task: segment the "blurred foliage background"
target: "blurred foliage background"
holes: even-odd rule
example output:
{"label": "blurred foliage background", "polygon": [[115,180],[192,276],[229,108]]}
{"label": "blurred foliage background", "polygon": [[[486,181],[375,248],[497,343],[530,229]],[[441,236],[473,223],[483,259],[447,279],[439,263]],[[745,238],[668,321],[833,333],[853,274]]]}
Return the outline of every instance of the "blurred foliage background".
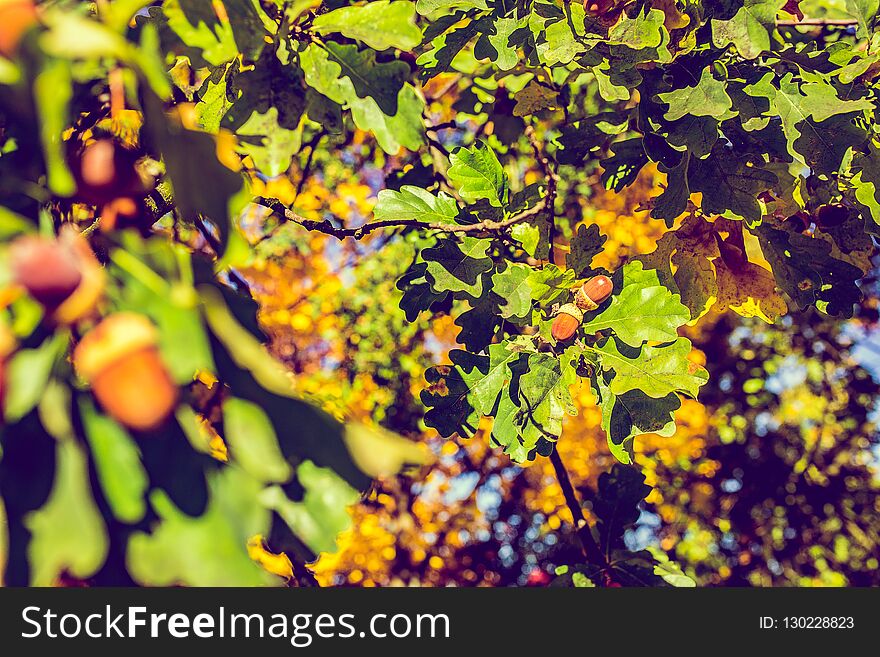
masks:
{"label": "blurred foliage background", "polygon": [[[7,514],[0,553],[14,584],[259,584],[383,586],[549,586],[583,559],[568,501],[549,459],[518,465],[490,440],[492,420],[484,418],[474,439],[444,438],[424,422],[425,371],[456,348],[468,302],[447,294],[413,319],[401,309],[400,279],[434,238],[414,230],[376,231],[359,240],[304,229],[302,219],[353,228],[371,220],[381,189],[442,186],[448,153],[483,139],[500,155],[513,192],[522,192],[547,177],[528,137],[566,156],[553,127],[564,111],[548,101],[531,115],[513,109],[534,73],[498,73],[468,46],[455,55],[454,65],[420,84],[426,127],[409,151],[397,147],[395,129],[374,133],[346,117],[307,115],[294,128],[283,126],[273,97],[272,134],[290,152],[261,146],[232,112],[218,89],[227,74],[223,34],[182,30],[178,2],[134,3],[139,16],[114,28],[139,34],[141,52],[166,55],[138,59],[133,50],[94,55],[88,45],[67,60],[57,33],[33,48],[76,79],[73,126],[62,125],[65,145],[83,147],[102,137],[147,152],[158,178],[197,171],[190,199],[177,184],[175,203],[194,206],[194,213],[178,211],[161,183],[150,194],[150,226],[106,226],[107,208],[70,192],[40,196],[39,212],[27,184],[63,173],[63,164],[39,161],[28,171],[19,156],[40,151],[37,125],[27,124],[33,143],[22,142],[3,114],[0,164],[4,241],[38,230],[60,236],[68,223],[81,229],[108,277],[85,317],[62,323],[0,278],[0,310],[16,331],[15,349],[34,355],[28,393],[5,393],[22,406],[22,414],[5,420],[0,488]],[[880,584],[880,472],[876,409],[880,386],[880,284],[873,238],[860,230],[852,261],[864,297],[846,320],[788,307],[764,267],[762,295],[739,295],[735,278],[721,282],[681,333],[694,343],[690,361],[711,374],[697,399],[682,399],[672,436],[642,435],[634,442],[634,461],[651,490],[633,518],[604,547],[649,552],[660,565],[672,558],[689,578],[703,586],[863,586]],[[550,258],[529,257],[507,242],[511,252],[535,268],[545,260],[564,262],[578,228],[596,226],[604,237],[591,266],[612,272],[635,260],[662,262],[684,223],[651,219],[652,201],[670,185],[669,174],[653,163],[615,191],[594,153],[586,161],[562,162]],[[141,429],[97,409],[66,350],[105,317],[119,312],[148,317],[160,330],[158,349],[177,391],[158,428]],[[571,387],[578,415],[566,416],[557,449],[591,524],[602,524],[603,487],[616,464],[590,387]],[[590,116],[605,108],[599,77],[581,76],[567,85],[567,100]],[[19,71],[2,59],[3,90],[24,87],[16,74],[45,95],[54,80],[25,57]],[[828,32],[821,27],[790,29],[787,38],[798,46],[855,35],[855,28]],[[845,1],[787,3],[812,18],[847,19]],[[300,219],[284,222],[268,203],[243,203],[240,177],[252,199],[276,199]],[[261,378],[270,367],[254,355],[262,338],[285,372]],[[159,5],[197,47],[181,46],[161,19]],[[255,5],[303,13],[321,3],[273,1]],[[46,2],[51,7],[89,6],[82,16],[107,9],[106,3]],[[671,20],[695,3],[658,2]],[[795,200],[777,198],[773,221],[786,217]],[[410,48],[387,56],[418,70]],[[144,91],[152,85],[168,92],[161,104]],[[300,441],[300,422],[320,439]],[[611,135],[599,136],[602,152],[607,154]],[[630,110],[629,95],[613,101]],[[814,204],[829,202],[822,187]],[[243,447],[257,433],[258,449]],[[0,362],[8,355],[0,333]],[[245,57],[233,46],[229,61]]]}
{"label": "blurred foliage background", "polygon": [[[671,438],[647,435],[636,441],[637,462],[653,489],[637,523],[624,537],[632,549],[655,545],[670,553],[700,585],[761,586],[878,585],[880,486],[875,416],[880,368],[876,283],[868,283],[866,299],[855,318],[841,324],[814,312],[788,316],[776,326],[728,312],[713,312],[686,331],[712,375],[698,402],[686,400],[676,415],[678,429]],[[429,444],[438,461],[415,477],[381,480],[361,503],[351,508],[353,526],[342,534],[338,551],[322,554],[314,569],[322,585],[548,585],[557,566],[578,560],[569,512],[550,463],[545,460],[521,469],[484,440],[444,440],[420,424],[421,372],[454,344],[459,328],[446,316],[423,315],[411,324],[397,307],[396,272],[407,267],[413,249],[403,240],[374,254],[342,253],[330,237],[305,238],[296,230],[281,229],[261,246],[260,258],[246,273],[261,304],[260,320],[272,337],[272,349],[295,373],[296,385],[324,399],[329,408],[352,408],[357,415]],[[663,178],[652,169],[620,194],[605,191],[596,174],[583,180],[579,205],[569,208],[580,224],[596,223],[609,238],[599,264],[613,270],[632,257],[653,251],[666,229],[638,209]],[[304,185],[299,202],[304,208],[330,202],[337,211],[366,216],[376,195],[369,182],[382,165],[366,156],[368,148],[354,144],[350,168],[329,161]],[[579,493],[588,501],[595,493],[598,477],[614,463],[591,393],[579,398],[580,416],[567,418],[559,450]],[[294,195],[300,174],[293,170],[289,180],[272,181],[278,196]],[[430,107],[442,117],[448,96]],[[291,242],[307,255],[289,256]]]}

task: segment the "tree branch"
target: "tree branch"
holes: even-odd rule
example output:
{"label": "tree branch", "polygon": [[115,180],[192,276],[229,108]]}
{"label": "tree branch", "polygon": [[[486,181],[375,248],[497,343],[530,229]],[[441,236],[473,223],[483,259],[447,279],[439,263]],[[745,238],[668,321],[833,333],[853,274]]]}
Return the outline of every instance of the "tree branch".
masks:
{"label": "tree branch", "polygon": [[[584,555],[592,564],[608,564],[598,543],[592,533],[592,529],[583,514],[582,508],[558,450],[558,446],[554,446],[549,458],[553,466],[567,505],[572,515],[576,533],[581,543]],[[526,129],[525,133],[548,182],[548,192],[545,199],[550,210],[548,219],[549,225],[549,258],[551,263],[556,264],[554,260],[555,214],[554,205],[559,177],[556,171],[557,164],[546,155],[535,133],[533,126],[529,125]]]}
{"label": "tree branch", "polygon": [[269,209],[282,220],[300,225],[307,229],[324,233],[342,240],[349,237],[359,240],[377,230],[389,228],[408,227],[432,230],[444,233],[469,234],[489,234],[502,231],[539,214],[547,207],[550,197],[548,185],[548,195],[534,206],[517,214],[500,221],[486,220],[472,224],[463,225],[437,222],[427,222],[413,219],[387,220],[371,222],[355,228],[342,227],[329,220],[316,220],[305,217],[288,208],[278,199],[258,197],[253,202]]}
{"label": "tree branch", "polygon": [[317,133],[309,143],[308,146],[310,150],[305,164],[302,170],[301,177],[297,185],[295,193],[294,200],[299,197],[311,173],[311,169],[318,144],[326,134],[326,130],[322,129]]}
{"label": "tree branch", "polygon": [[781,20],[776,22],[777,27],[849,27],[858,25],[857,19],[840,19],[806,18],[801,20]]}
{"label": "tree branch", "polygon": [[600,547],[593,534],[590,526],[583,514],[582,508],[572,484],[567,470],[562,461],[558,450],[555,446],[549,457],[563,493],[567,505],[572,515],[576,533],[582,545],[584,554],[590,562],[598,565],[607,563]]}

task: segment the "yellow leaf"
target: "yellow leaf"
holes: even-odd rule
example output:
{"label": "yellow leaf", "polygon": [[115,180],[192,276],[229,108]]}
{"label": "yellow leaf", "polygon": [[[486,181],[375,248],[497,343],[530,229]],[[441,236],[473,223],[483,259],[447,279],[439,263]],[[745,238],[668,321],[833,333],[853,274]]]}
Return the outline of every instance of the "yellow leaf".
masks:
{"label": "yellow leaf", "polygon": [[294,575],[292,565],[290,560],[285,553],[275,554],[267,550],[264,545],[263,536],[258,534],[252,537],[248,540],[247,547],[249,557],[261,566],[264,570],[287,579],[291,579]]}
{"label": "yellow leaf", "polygon": [[728,308],[745,317],[758,317],[768,323],[773,323],[781,315],[785,314],[788,309],[786,303],[776,290],[776,283],[772,273],[750,262],[746,262],[738,271],[731,270],[720,258],[714,261],[716,271],[718,290],[717,310],[721,311]]}

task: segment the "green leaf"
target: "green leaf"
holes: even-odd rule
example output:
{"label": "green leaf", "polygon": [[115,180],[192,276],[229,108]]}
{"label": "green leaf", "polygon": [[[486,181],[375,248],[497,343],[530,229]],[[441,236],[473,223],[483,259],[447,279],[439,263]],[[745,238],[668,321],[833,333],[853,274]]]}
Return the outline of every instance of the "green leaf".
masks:
{"label": "green leaf", "polygon": [[495,57],[490,56],[495,65],[502,71],[513,69],[519,62],[519,56],[515,45],[510,46],[510,37],[517,30],[527,24],[527,20],[500,16],[495,18],[491,34],[486,35],[486,39],[495,53]]}
{"label": "green leaf", "polygon": [[516,401],[519,407],[514,420],[526,445],[536,445],[539,440],[555,440],[561,435],[563,416],[578,414],[568,388],[578,380],[573,362],[578,347],[571,346],[560,358],[548,353],[528,353],[527,369],[519,378],[519,388]]}
{"label": "green leaf", "polygon": [[460,148],[450,156],[451,166],[447,172],[447,177],[456,188],[463,200],[470,203],[486,198],[492,206],[500,207],[507,201],[507,179],[502,167],[493,150],[486,143],[481,142],[470,148]]}
{"label": "green leaf", "polygon": [[756,59],[762,52],[771,50],[771,34],[775,29],[775,23],[778,12],[786,4],[786,0],[745,0],[744,4],[730,20],[711,19],[713,42],[716,48],[724,48],[731,43],[735,46],[739,54],[746,59]]}
{"label": "green leaf", "polygon": [[592,509],[597,518],[601,546],[607,550],[622,537],[625,531],[636,523],[640,515],[639,505],[651,491],[651,487],[645,484],[645,475],[633,467],[615,464],[609,472],[602,473],[599,477],[596,495],[592,501]]}
{"label": "green leaf", "polygon": [[449,352],[451,365],[438,365],[426,371],[425,377],[429,387],[421,392],[422,403],[429,409],[425,416],[425,422],[447,437],[455,433],[467,437],[472,436],[476,430],[481,416],[491,414],[502,389],[510,377],[508,364],[520,356],[517,352],[509,350],[505,343],[490,345],[488,357],[456,349]]}
{"label": "green leaf", "polygon": [[448,15],[458,11],[474,9],[485,11],[489,9],[486,0],[417,0],[416,5],[416,10],[420,15],[424,16],[433,21],[440,17]]}
{"label": "green leaf", "polygon": [[230,24],[219,21],[210,4],[193,2],[192,0],[165,0],[162,7],[169,26],[178,36],[184,44],[200,51],[201,56],[210,64],[217,65],[235,60],[239,51]]}
{"label": "green leaf", "polygon": [[570,289],[574,284],[577,277],[575,270],[570,268],[564,270],[553,264],[547,264],[541,269],[532,270],[529,277],[529,285],[532,291],[532,297],[540,306],[547,307],[567,299],[570,294]]}
{"label": "green leaf", "polygon": [[644,142],[641,136],[620,141],[612,144],[611,148],[613,155],[600,161],[603,168],[601,179],[606,188],[618,192],[635,180],[642,169],[649,161],[644,149]]}
{"label": "green leaf", "polygon": [[853,173],[851,182],[854,187],[856,200],[867,208],[871,217],[876,224],[880,224],[880,149],[869,143],[867,154],[858,154],[853,159],[851,168]]}
{"label": "green leaf", "polygon": [[654,574],[660,577],[667,583],[674,587],[689,588],[696,587],[696,582],[690,577],[685,574],[677,563],[670,560],[667,554],[662,550],[654,546],[648,546],[647,549],[653,557],[655,561],[654,570]]}
{"label": "green leaf", "polygon": [[631,349],[627,349],[625,354],[621,352],[615,339],[609,339],[597,350],[600,356],[602,368],[606,372],[613,372],[614,376],[609,385],[609,389],[616,395],[635,390],[640,390],[650,397],[660,399],[675,391],[696,398],[700,387],[708,380],[708,374],[705,369],[687,360],[692,349],[691,342],[685,338],[678,338],[673,343],[657,346],[644,345],[636,353],[630,354]]}
{"label": "green leaf", "polygon": [[71,438],[57,442],[55,479],[51,495],[42,508],[26,516],[23,522],[32,535],[28,548],[28,561],[31,567],[31,586],[47,587],[57,583],[59,577],[66,572],[80,579],[86,579],[95,573],[105,561],[108,549],[108,538],[102,518],[92,496],[90,487],[87,458],[80,445]]}
{"label": "green leaf", "polygon": [[876,24],[878,15],[880,15],[880,0],[846,0],[845,5],[846,12],[858,20],[857,38],[863,39],[868,37],[872,27]]}
{"label": "green leaf", "polygon": [[461,328],[456,338],[457,343],[464,345],[467,350],[475,353],[481,352],[491,344],[502,322],[500,305],[502,298],[491,290],[491,278],[488,273],[483,275],[485,292],[479,300],[469,300],[470,308],[456,317],[454,323]]}
{"label": "green leaf", "polygon": [[[538,257],[536,256],[542,237],[542,231],[541,227],[529,222],[521,222],[514,225],[511,230],[511,236],[520,243],[524,251],[532,257]],[[542,222],[544,226],[547,222]]]}
{"label": "green leaf", "polygon": [[20,349],[8,362],[5,374],[8,388],[5,396],[4,405],[6,422],[12,423],[20,419],[36,407],[45,390],[53,368],[67,345],[68,337],[65,332],[60,332],[54,337],[46,339],[39,347],[32,349]]}
{"label": "green leaf", "polygon": [[762,160],[756,162],[748,156],[739,156],[729,149],[719,145],[707,159],[690,160],[688,179],[691,191],[702,192],[701,209],[708,214],[723,214],[729,212],[748,221],[751,226],[761,221],[763,209],[757,198],[760,193],[769,189],[777,182],[777,175],[761,168]]}
{"label": "green leaf", "polygon": [[625,12],[621,17],[620,21],[608,32],[608,43],[615,45],[623,45],[635,50],[660,47],[664,40],[664,29],[665,14],[661,9],[651,8],[646,11],[640,11],[631,19]]}
{"label": "green leaf", "polygon": [[399,191],[384,189],[378,192],[378,199],[373,212],[377,221],[404,221],[413,220],[431,223],[454,224],[459,211],[457,203],[454,198],[442,191],[435,195],[419,187],[404,184]]}
{"label": "green leaf", "polygon": [[233,131],[238,138],[240,149],[254,159],[255,166],[265,175],[271,177],[279,175],[287,170],[293,156],[300,150],[302,133],[301,121],[306,107],[306,95],[303,88],[303,75],[299,67],[283,65],[275,53],[267,49],[251,71],[235,72],[231,78],[227,94],[235,99],[223,118],[221,126]]}
{"label": "green leaf", "polygon": [[48,59],[43,64],[33,83],[33,100],[39,119],[38,125],[45,161],[48,188],[57,196],[70,196],[75,190],[75,181],[67,163],[62,134],[69,124],[69,107],[72,96],[73,79],[70,63],[59,59]]}
{"label": "green leaf", "polygon": [[446,238],[439,241],[438,245],[422,251],[422,257],[427,264],[427,277],[433,290],[438,293],[447,291],[464,293],[476,299],[482,296],[483,286],[482,274],[488,272],[492,267],[492,260],[486,254],[491,240],[465,237],[460,242],[453,238]]}
{"label": "green leaf", "polygon": [[416,26],[415,17],[416,12],[414,3],[404,0],[374,0],[363,5],[342,7],[318,16],[313,22],[313,29],[320,34],[324,34],[338,32],[349,38],[358,40],[379,51],[392,47],[407,51],[415,48],[422,41],[422,31]]}
{"label": "green leaf", "polygon": [[572,3],[566,7],[570,14],[570,21],[568,16],[558,16],[555,20],[549,21],[542,18],[538,12],[532,12],[529,21],[529,26],[537,42],[537,53],[541,63],[550,66],[561,64],[568,64],[601,39],[598,35],[587,35],[585,27],[585,9],[576,3]]}
{"label": "green leaf", "polygon": [[323,86],[335,84],[337,88],[328,93],[320,86],[315,88],[340,104],[353,101],[349,88],[339,78],[347,78],[359,99],[372,99],[387,116],[394,116],[398,109],[398,97],[409,75],[409,68],[404,62],[398,61],[383,63],[376,63],[376,52],[369,50],[359,50],[355,45],[345,45],[329,42],[321,52],[315,52],[312,45],[306,52],[314,56],[312,60],[304,53],[303,63],[307,81],[311,84],[307,62],[314,61],[313,66],[319,67],[320,75],[325,77]]}
{"label": "green leaf", "polygon": [[[173,190],[175,205],[185,220],[195,221],[202,217],[206,218],[217,228],[222,250],[229,244],[235,230],[235,221],[246,203],[242,195],[244,184],[242,177],[222,164],[218,159],[216,137],[200,131],[186,129],[174,120],[167,120],[160,100],[150,93],[146,99],[145,126],[154,146],[161,152]],[[210,179],[211,185],[203,184]]]}
{"label": "green leaf", "polygon": [[671,122],[688,115],[713,117],[720,121],[734,117],[737,113],[732,110],[732,101],[726,90],[726,84],[718,80],[712,75],[711,67],[705,67],[696,86],[690,86],[657,95],[661,101],[669,104],[669,108],[664,117]]}
{"label": "green leaf", "polygon": [[426,277],[427,269],[427,263],[415,263],[398,281],[396,285],[397,289],[403,292],[399,305],[406,315],[407,321],[414,322],[420,313],[428,309],[433,303],[442,299],[446,296],[447,292],[435,293]]}
{"label": "green leaf", "polygon": [[204,80],[196,95],[198,102],[195,107],[199,124],[205,131],[214,133],[219,131],[222,119],[233,104],[235,98],[230,98],[228,79],[237,69],[235,65],[215,67],[210,76]]}
{"label": "green leaf", "polygon": [[200,314],[196,309],[169,304],[153,316],[160,329],[159,347],[163,362],[165,363],[174,381],[180,385],[189,385],[200,371],[214,371],[214,365],[209,343]]}
{"label": "green leaf", "polygon": [[[671,228],[675,219],[686,211],[688,201],[690,197],[690,190],[688,180],[688,169],[690,161],[690,153],[685,153],[678,165],[668,170],[667,175],[666,189],[654,199],[654,204],[651,214],[652,218],[664,220],[667,226]],[[666,167],[660,166],[662,172]]]}
{"label": "green leaf", "polygon": [[610,329],[624,342],[635,347],[647,341],[663,342],[675,340],[677,336],[677,328],[690,321],[690,311],[680,302],[680,297],[661,284],[654,271],[650,279],[652,284],[647,284],[644,279],[642,262],[634,261],[624,265],[624,284],[621,290],[613,296],[607,308],[591,319],[585,320],[581,327],[587,334]]}
{"label": "green leaf", "polygon": [[811,119],[801,124],[801,136],[794,141],[793,146],[806,164],[817,174],[835,175],[840,168],[844,157],[852,146],[863,143],[868,136],[865,130],[854,123],[852,115],[836,115],[818,123]]}
{"label": "green leaf", "polygon": [[744,88],[744,92],[757,98],[766,98],[771,104],[765,115],[780,117],[791,155],[804,162],[803,157],[796,145],[802,133],[813,133],[809,140],[831,149],[835,149],[834,136],[823,134],[822,123],[831,117],[858,111],[871,111],[872,105],[868,99],[843,99],[838,96],[835,87],[824,82],[813,81],[799,84],[789,72],[778,82],[778,89],[773,85],[773,73],[767,73],[759,81]]}
{"label": "green leaf", "polygon": [[268,535],[271,516],[260,497],[262,485],[236,466],[226,466],[207,475],[210,495],[206,511],[196,518],[187,515],[177,508],[164,491],[154,489],[149,498],[159,520],[151,533],[134,532],[129,541],[126,561],[129,572],[139,584],[153,586],[185,585],[192,586],[254,586],[277,585],[281,582],[250,559],[245,548],[248,539],[258,534]]}
{"label": "green leaf", "polygon": [[514,321],[524,319],[529,315],[531,308],[531,290],[529,278],[533,268],[526,265],[517,263],[511,263],[502,271],[495,272],[492,276],[492,290],[503,300],[500,306],[501,317]]}
{"label": "green leaf", "polygon": [[227,398],[223,404],[224,436],[229,446],[231,459],[239,465],[250,475],[259,481],[267,483],[284,483],[290,480],[293,471],[280,449],[272,423],[260,407],[244,400],[235,398]]}
{"label": "green leaf", "polygon": [[115,517],[125,523],[134,524],[142,519],[146,511],[146,503],[144,497],[149,485],[149,479],[142,463],[140,450],[126,430],[112,419],[97,412],[88,397],[82,395],[78,401],[85,434],[88,441],[98,478],[105,497]]}
{"label": "green leaf", "polygon": [[681,405],[680,398],[674,392],[659,399],[650,397],[640,390],[634,390],[618,395],[613,393],[603,379],[598,377],[598,387],[602,412],[602,427],[606,434],[608,445],[613,456],[622,463],[629,464],[633,462],[633,444],[634,438],[644,434],[651,433],[666,437],[673,435],[675,431],[674,413]]}
{"label": "green leaf", "polygon": [[789,229],[780,229],[762,224],[756,231],[761,238],[762,250],[771,266],[778,285],[803,309],[815,304],[823,313],[851,318],[854,305],[861,301],[862,294],[856,282],[863,276],[858,267],[834,257],[831,244],[827,240],[814,239]]}
{"label": "green leaf", "polygon": [[331,100],[350,110],[355,123],[360,129],[372,132],[385,153],[396,154],[401,147],[416,151],[424,140],[424,128],[422,118],[424,100],[412,86],[404,81],[408,74],[408,66],[402,62],[376,64],[374,51],[359,51],[355,45],[342,45],[330,41],[325,49],[311,43],[300,55],[300,62],[308,85]]}
{"label": "green leaf", "polygon": [[607,236],[601,234],[597,224],[592,224],[588,227],[583,225],[579,226],[576,234],[570,241],[570,251],[566,258],[566,266],[575,272],[576,278],[582,278],[587,276],[593,271],[591,263],[595,256],[602,252],[603,246],[607,240]]}
{"label": "green leaf", "polygon": [[357,502],[360,496],[356,491],[330,469],[317,467],[310,461],[306,461],[298,466],[296,473],[298,481],[305,491],[301,501],[294,502],[289,499],[282,488],[274,486],[261,493],[261,500],[267,507],[276,511],[297,537],[301,540],[315,553],[336,551],[336,536],[350,526],[352,521],[347,508]]}

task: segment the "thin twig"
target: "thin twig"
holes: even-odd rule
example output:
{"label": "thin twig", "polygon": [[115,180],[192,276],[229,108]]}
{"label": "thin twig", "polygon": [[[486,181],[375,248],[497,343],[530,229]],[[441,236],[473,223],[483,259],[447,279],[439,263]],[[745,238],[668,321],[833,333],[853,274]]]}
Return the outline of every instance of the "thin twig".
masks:
{"label": "thin twig", "polygon": [[857,19],[824,19],[818,18],[814,19],[808,18],[801,20],[781,20],[776,22],[777,27],[798,27],[802,26],[809,27],[848,27],[858,25]]}
{"label": "thin twig", "polygon": [[303,168],[301,177],[297,185],[295,192],[294,201],[300,196],[305,185],[311,174],[311,169],[318,144],[326,134],[326,130],[321,129],[308,144],[309,152],[306,162]]}
{"label": "thin twig", "polygon": [[544,210],[550,198],[549,194],[533,207],[500,221],[486,220],[477,223],[462,225],[438,222],[428,222],[412,219],[386,220],[371,222],[355,228],[342,227],[328,220],[315,220],[304,217],[275,199],[260,197],[254,199],[254,203],[267,208],[285,221],[298,224],[309,230],[318,231],[342,239],[350,237],[359,241],[374,231],[387,228],[410,227],[447,233],[476,234],[489,234],[505,230],[538,214]]}
{"label": "thin twig", "polygon": [[607,562],[598,543],[593,535],[592,530],[584,515],[568,473],[561,459],[558,449],[554,447],[550,455],[550,459],[564,496],[567,505],[572,515],[576,533],[582,545],[584,553],[590,562],[599,565]]}
{"label": "thin twig", "polygon": [[[563,463],[556,444],[550,455],[550,459],[567,505],[572,515],[576,533],[582,545],[584,554],[590,562],[597,564],[606,564],[607,562],[598,543],[592,533],[592,529],[583,514],[581,505],[573,486],[568,472]],[[548,214],[549,232],[548,237],[550,262],[556,265],[554,254],[555,214],[554,205],[559,177],[557,173],[557,163],[546,154],[532,126],[528,125],[525,134],[534,152],[535,157],[547,180],[548,190],[545,199],[550,210]]]}

